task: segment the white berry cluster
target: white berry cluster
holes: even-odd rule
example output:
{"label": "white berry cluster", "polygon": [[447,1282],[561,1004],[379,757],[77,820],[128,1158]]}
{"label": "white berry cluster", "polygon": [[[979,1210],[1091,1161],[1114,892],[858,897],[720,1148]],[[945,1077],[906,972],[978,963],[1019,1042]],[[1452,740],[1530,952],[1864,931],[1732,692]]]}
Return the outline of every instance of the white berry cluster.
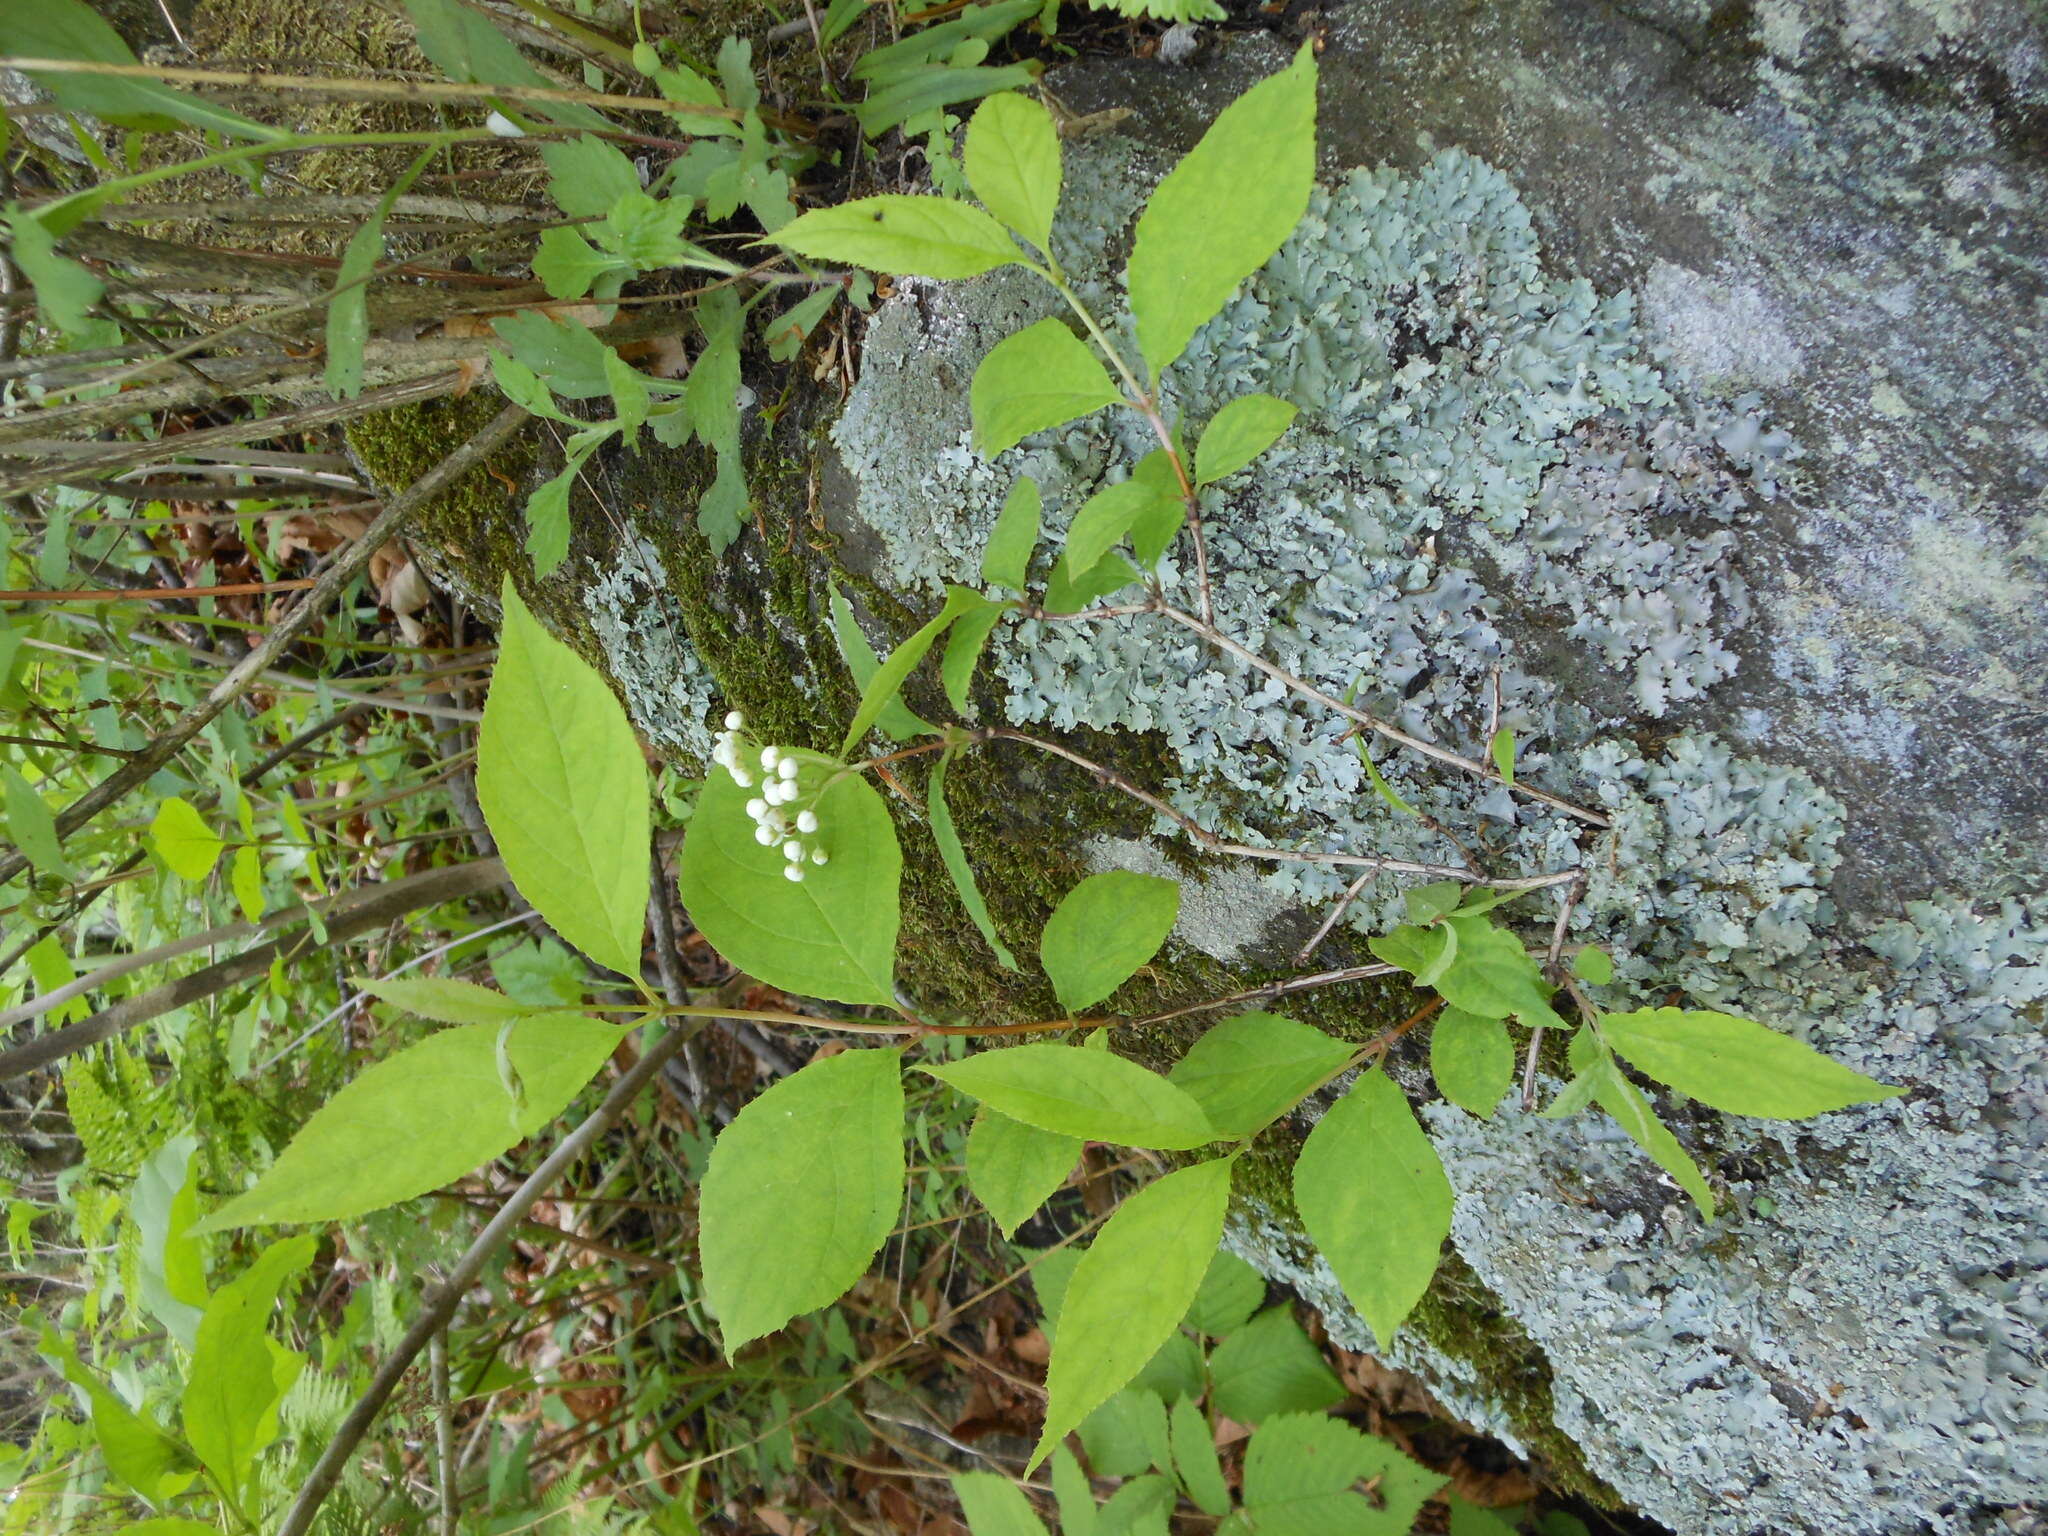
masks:
{"label": "white berry cluster", "polygon": [[745,716],[735,709],[724,717],[724,730],[715,738],[712,760],[726,769],[739,788],[753,788],[757,772],[762,784],[761,795],[748,801],[745,809],[756,825],[756,841],[765,846],[780,844],[785,860],[783,875],[794,883],[805,879],[805,865],[824,866],[828,861],[826,850],[806,841],[820,831],[819,818],[813,808],[794,808],[801,796],[798,761],[773,744],[755,750],[751,739],[745,736]]}

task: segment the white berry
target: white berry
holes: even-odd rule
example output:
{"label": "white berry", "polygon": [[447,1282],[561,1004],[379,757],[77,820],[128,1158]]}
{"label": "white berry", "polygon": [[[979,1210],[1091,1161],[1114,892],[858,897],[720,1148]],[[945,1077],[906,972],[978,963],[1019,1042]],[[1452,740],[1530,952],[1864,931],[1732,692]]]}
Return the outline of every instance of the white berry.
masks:
{"label": "white berry", "polygon": [[755,835],[757,843],[767,847],[776,841],[777,833],[772,827],[764,825],[758,827]]}
{"label": "white berry", "polygon": [[739,710],[732,710],[724,718],[724,726],[729,731],[737,731],[744,727],[744,716]]}
{"label": "white berry", "polygon": [[786,864],[783,868],[784,876],[791,881],[800,883],[805,878],[803,869],[798,864]]}
{"label": "white berry", "polygon": [[805,810],[796,817],[796,827],[799,832],[807,835],[816,833],[819,826],[818,818],[813,811]]}

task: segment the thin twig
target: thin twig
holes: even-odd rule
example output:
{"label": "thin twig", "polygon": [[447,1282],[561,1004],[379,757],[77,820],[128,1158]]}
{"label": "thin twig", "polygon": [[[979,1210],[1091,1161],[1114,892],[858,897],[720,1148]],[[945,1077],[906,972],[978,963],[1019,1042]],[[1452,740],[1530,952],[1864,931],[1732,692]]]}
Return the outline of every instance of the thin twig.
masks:
{"label": "thin twig", "polygon": [[1367,885],[1381,871],[1368,868],[1347,889],[1312,937],[1296,955],[1296,963],[1304,966],[1310,963],[1316,953],[1342,918],[1345,912]]}
{"label": "thin twig", "polygon": [[[304,598],[270,628],[269,633],[194,706],[123,765],[56,816],[56,832],[60,839],[144,784],[254,683],[368,566],[372,556],[404,526],[414,511],[458,479],[514,435],[529,418],[518,405],[508,405],[478,433],[387,503],[384,511],[362,535],[345,547]],[[0,885],[28,869],[28,859],[18,851],[0,859]]]}
{"label": "thin twig", "polygon": [[[0,1082],[40,1069],[94,1046],[154,1017],[190,1004],[269,970],[274,961],[290,959],[313,945],[310,933],[293,932],[190,974],[129,997],[95,1015],[0,1054]],[[499,860],[477,860],[343,893],[318,905],[324,915],[328,948],[383,926],[404,914],[476,895],[507,878]]]}
{"label": "thin twig", "polygon": [[510,1197],[470,1245],[373,1377],[372,1381],[325,1447],[278,1527],[276,1536],[307,1536],[316,1515],[364,1437],[421,1350],[444,1327],[485,1266],[535,1204],[615,1122],[691,1035],[688,1029],[671,1029],[643,1052],[639,1060],[614,1084],[599,1107],[562,1141]]}
{"label": "thin twig", "polygon": [[445,1326],[432,1336],[429,1355],[430,1388],[435,1416],[436,1462],[436,1526],[439,1536],[457,1536],[457,1511],[452,1415],[447,1348],[447,1330]]}
{"label": "thin twig", "polygon": [[262,595],[278,592],[310,589],[317,584],[313,578],[295,578],[266,582],[249,582],[186,587],[0,591],[0,602],[74,602],[95,603],[174,600],[209,597]]}

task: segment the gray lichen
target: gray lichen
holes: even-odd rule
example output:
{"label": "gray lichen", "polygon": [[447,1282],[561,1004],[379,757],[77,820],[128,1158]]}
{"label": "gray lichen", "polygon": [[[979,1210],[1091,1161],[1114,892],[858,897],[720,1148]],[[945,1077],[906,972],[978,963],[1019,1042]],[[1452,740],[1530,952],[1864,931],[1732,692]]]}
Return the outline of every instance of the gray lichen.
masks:
{"label": "gray lichen", "polygon": [[[2048,1249],[2042,1013],[2048,990],[2048,926],[2019,899],[1987,914],[1945,897],[1878,925],[1836,910],[1845,808],[1808,774],[1754,751],[1770,722],[1738,718],[1724,735],[1643,726],[1698,702],[1733,672],[1750,597],[1734,556],[1794,454],[1755,398],[1704,392],[1771,381],[1798,363],[1795,343],[1735,356],[1700,346],[1702,305],[1767,332],[1773,317],[1759,296],[1668,275],[1645,329],[1629,296],[1546,273],[1526,209],[1498,171],[1452,150],[1413,174],[1357,171],[1317,198],[1297,237],[1201,334],[1170,382],[1173,406],[1197,426],[1230,396],[1258,388],[1294,399],[1303,414],[1271,454],[1205,495],[1219,626],[1332,693],[1349,690],[1419,735],[1479,753],[1495,689],[1525,776],[1605,810],[1614,825],[1597,837],[1507,795],[1384,757],[1388,777],[1502,868],[1587,870],[1572,933],[1621,957],[1613,1004],[1690,1000],[1764,1018],[1870,1073],[1914,1087],[1910,1098],[1797,1125],[1739,1122],[1679,1107],[1674,1119],[1732,1210],[1702,1227],[1613,1125],[1593,1114],[1563,1125],[1509,1113],[1484,1123],[1442,1104],[1426,1112],[1460,1197],[1453,1244],[1550,1357],[1556,1422],[1626,1498],[1684,1532],[1957,1530],[2048,1483],[2048,1412],[2040,1359]],[[1163,788],[1188,815],[1247,840],[1441,859],[1442,841],[1376,801],[1339,723],[1307,709],[1159,618],[1020,628],[995,663],[1013,722],[1159,732],[1178,771]],[[1022,280],[1002,276],[970,287],[914,285],[870,326],[863,379],[836,434],[887,575],[906,590],[971,579],[983,538],[1016,474],[1041,481],[1055,538],[1084,498],[1150,446],[1128,417],[1044,433],[990,465],[970,449],[965,385],[989,344],[1049,310]],[[1149,165],[1113,143],[1070,158],[1066,259],[1103,307]],[[1342,1343],[1371,1343],[1322,1263],[1284,1215],[1247,1211],[1232,1241],[1321,1307]],[[1481,1374],[1444,1350],[1400,1340],[1391,1349],[1465,1415],[1515,1438]],[[1326,870],[1291,865],[1260,878],[1267,893],[1311,908],[1341,887]],[[1358,905],[1353,923],[1369,931],[1397,913],[1390,882]],[[1158,580],[1187,606],[1192,574],[1170,553]],[[1948,561],[1955,582],[1983,563]]]}

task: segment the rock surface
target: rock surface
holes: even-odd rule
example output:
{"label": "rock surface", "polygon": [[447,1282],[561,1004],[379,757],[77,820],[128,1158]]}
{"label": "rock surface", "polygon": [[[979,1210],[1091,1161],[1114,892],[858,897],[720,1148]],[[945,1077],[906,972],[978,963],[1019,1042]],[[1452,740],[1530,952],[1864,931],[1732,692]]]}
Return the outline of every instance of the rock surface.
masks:
{"label": "rock surface", "polygon": [[[2014,3],[1443,4],[1372,0],[1325,13],[1321,194],[1297,239],[1197,341],[1172,387],[1192,420],[1254,387],[1294,398],[1304,414],[1273,455],[1207,494],[1222,627],[1335,693],[1350,686],[1419,733],[1477,754],[1495,686],[1530,777],[1614,816],[1604,835],[1388,756],[1395,786],[1509,869],[1588,868],[1572,934],[1621,955],[1615,1005],[1670,994],[1768,1019],[1912,1094],[1798,1126],[1676,1112],[1728,1210],[1704,1227],[1606,1122],[1425,1110],[1460,1197],[1453,1241],[1463,1261],[1548,1357],[1555,1423],[1624,1499],[1682,1533],[1991,1530],[2048,1484],[2048,1209],[2044,819],[2048,438],[2041,327],[2048,242],[2048,48],[2040,10]],[[834,435],[845,470],[827,516],[879,582],[913,598],[970,576],[996,507],[1020,471],[1045,484],[1051,530],[1147,446],[1133,423],[1042,433],[991,466],[968,446],[966,383],[989,344],[1048,310],[1023,279],[910,284],[869,324],[862,379]],[[1232,836],[1441,858],[1443,843],[1377,804],[1339,730],[1154,620],[1013,634],[997,663],[1013,721],[1160,733],[1177,805]],[[1230,98],[1287,57],[1277,41],[1228,39],[1189,67],[1097,61],[1063,70],[1054,87],[1074,112],[1132,107],[1122,130],[1073,151],[1061,252],[1105,306],[1144,189]],[[1247,894],[1189,903],[1189,947],[1235,957],[1266,916],[1297,941],[1340,882],[1284,869]],[[1322,1305],[1342,1342],[1371,1344],[1278,1200],[1240,1213],[1240,1248]],[[1473,1418],[1522,1435],[1482,1370],[1431,1346],[1397,1339],[1390,1350]],[[1148,867],[1157,852],[1104,839],[1087,856]],[[1359,903],[1363,932],[1393,916],[1391,887]],[[1171,554],[1162,577],[1184,599],[1193,583]]]}

